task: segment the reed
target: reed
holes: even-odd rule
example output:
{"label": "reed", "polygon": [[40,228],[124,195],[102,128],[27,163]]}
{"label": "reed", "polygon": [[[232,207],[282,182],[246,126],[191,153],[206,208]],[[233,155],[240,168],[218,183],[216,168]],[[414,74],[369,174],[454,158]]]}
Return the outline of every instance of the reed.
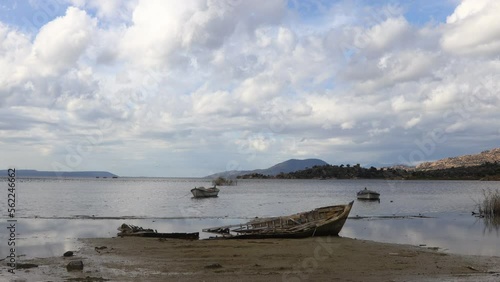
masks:
{"label": "reed", "polygon": [[498,190],[483,190],[483,194],[484,198],[480,204],[479,202],[479,214],[482,216],[489,218],[496,218],[494,217],[500,218],[500,191]]}

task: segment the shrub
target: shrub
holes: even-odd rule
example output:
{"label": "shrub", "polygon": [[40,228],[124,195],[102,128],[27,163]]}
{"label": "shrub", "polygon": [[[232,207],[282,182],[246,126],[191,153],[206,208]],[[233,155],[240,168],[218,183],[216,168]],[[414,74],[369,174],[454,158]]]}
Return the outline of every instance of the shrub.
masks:
{"label": "shrub", "polygon": [[500,191],[498,190],[493,191],[491,190],[483,190],[483,194],[484,198],[482,202],[480,203],[479,204],[479,213],[481,216],[494,218],[495,217],[500,217]]}

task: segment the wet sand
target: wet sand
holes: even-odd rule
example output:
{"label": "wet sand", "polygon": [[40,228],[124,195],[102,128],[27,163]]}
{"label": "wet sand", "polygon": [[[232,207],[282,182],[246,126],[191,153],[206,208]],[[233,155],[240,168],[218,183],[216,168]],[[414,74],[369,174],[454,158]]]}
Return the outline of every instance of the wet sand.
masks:
{"label": "wet sand", "polygon": [[[201,240],[193,241],[177,239],[135,238],[121,238],[81,239],[82,247],[72,258],[56,257],[30,260],[29,262],[40,264],[38,268],[17,271],[17,277],[25,277],[26,281],[107,281],[163,281],[404,281],[500,281],[500,257],[463,256],[445,253],[424,247],[391,244],[337,237],[320,237],[301,239],[229,240]],[[68,272],[65,267],[70,260],[83,260],[84,270]],[[2,269],[0,277],[7,277],[11,275]]]}

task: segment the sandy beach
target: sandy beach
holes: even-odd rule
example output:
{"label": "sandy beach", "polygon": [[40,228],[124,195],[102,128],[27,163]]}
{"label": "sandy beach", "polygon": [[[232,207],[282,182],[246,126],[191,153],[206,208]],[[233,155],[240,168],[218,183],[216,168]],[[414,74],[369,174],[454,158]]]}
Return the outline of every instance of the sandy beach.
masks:
{"label": "sandy beach", "polygon": [[[226,240],[198,240],[194,241],[177,239],[137,238],[118,238],[80,239],[82,246],[72,257],[55,257],[23,261],[38,264],[37,268],[18,270],[16,276],[25,279],[20,281],[291,281],[461,281],[498,281],[500,277],[500,257],[464,256],[444,253],[429,247],[390,244],[339,237],[317,237],[302,239]],[[84,264],[83,271],[66,271],[66,265],[73,260],[81,260]],[[1,276],[8,278],[12,274],[2,271]]]}

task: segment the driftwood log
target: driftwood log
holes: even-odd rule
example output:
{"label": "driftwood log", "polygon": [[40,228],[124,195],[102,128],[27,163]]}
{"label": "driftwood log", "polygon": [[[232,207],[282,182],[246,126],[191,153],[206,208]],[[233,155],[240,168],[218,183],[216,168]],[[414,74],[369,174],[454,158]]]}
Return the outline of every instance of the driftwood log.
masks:
{"label": "driftwood log", "polygon": [[141,227],[124,223],[117,229],[120,231],[117,235],[121,237],[128,236],[146,237],[159,238],[173,238],[178,239],[199,240],[199,232],[189,233],[159,233],[155,230],[151,229],[145,229]]}

